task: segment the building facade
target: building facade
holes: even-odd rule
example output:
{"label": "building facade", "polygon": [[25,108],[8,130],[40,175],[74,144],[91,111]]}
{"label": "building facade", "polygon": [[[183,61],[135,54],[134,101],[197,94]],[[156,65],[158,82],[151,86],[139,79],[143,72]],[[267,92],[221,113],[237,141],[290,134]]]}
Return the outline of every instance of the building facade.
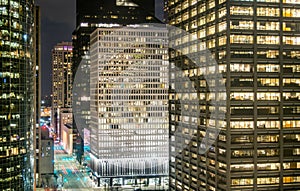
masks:
{"label": "building facade", "polygon": [[70,108],[72,105],[72,62],[72,42],[61,42],[54,47],[52,51],[52,107],[51,116],[52,124],[56,132],[58,137],[60,137],[60,132],[58,119],[59,113],[60,108]]}
{"label": "building facade", "polygon": [[[74,81],[75,79],[75,75],[81,75],[88,76],[90,67],[89,53],[90,45],[90,34],[97,28],[103,28],[121,25],[134,24],[140,23],[159,22],[154,16],[155,4],[154,0],[148,0],[144,1],[138,0],[130,1],[132,0],[104,0],[106,1],[90,0],[88,4],[83,0],[76,0],[76,28],[74,31],[72,36],[73,40],[73,64],[72,68]],[[77,142],[84,142],[84,129],[88,131],[88,126],[90,118],[90,113],[89,106],[85,107],[89,101],[89,78],[75,83],[74,84],[76,90],[73,102],[74,121],[73,123],[74,133],[79,135]],[[81,164],[81,161],[84,146],[77,145],[76,148],[77,158]]]}
{"label": "building facade", "polygon": [[[188,35],[171,36],[175,44],[174,50],[170,51],[170,133],[171,140],[170,147],[170,190],[256,190],[300,190],[300,120],[299,116],[300,92],[299,48],[300,42],[300,1],[278,0],[239,1],[213,0],[203,1],[191,0],[187,1],[169,0],[168,4],[169,8],[169,24],[188,32]],[[195,85],[192,92],[188,87],[180,91],[175,91],[178,85]],[[224,120],[211,116],[215,111],[224,116]],[[209,84],[211,74],[222,77]],[[216,91],[216,87],[225,87],[225,91]],[[204,60],[214,58],[211,63]],[[216,133],[211,133],[213,129]]]}
{"label": "building facade", "polygon": [[122,184],[135,178],[148,178],[167,176],[168,172],[168,96],[167,92],[168,88],[168,33],[165,27],[157,27],[149,25],[145,26],[133,26],[106,28],[98,28],[91,35],[91,74],[90,78],[91,86],[91,119],[90,123],[91,137],[91,167],[95,174],[101,180],[109,179],[109,184],[112,185],[118,181]]}
{"label": "building facade", "polygon": [[[82,57],[87,54],[90,46],[89,41],[90,35],[96,28],[101,27],[106,27],[112,24],[122,24],[120,25],[134,24],[150,22],[153,22],[157,21],[154,15],[155,5],[154,0],[149,0],[141,2],[139,0],[135,3],[130,0],[109,0],[101,1],[93,0],[87,3],[83,0],[76,0],[76,28],[73,34],[74,55],[73,62],[73,69],[74,75],[81,61]],[[144,7],[143,9],[140,7]]]}
{"label": "building facade", "polygon": [[35,61],[34,20],[34,1],[9,1],[5,0],[0,2],[0,24],[1,28],[0,37],[0,57],[1,61],[0,68],[0,77],[1,81],[0,86],[0,104],[1,108],[0,115],[0,190],[33,190],[34,180],[34,151],[35,113],[34,109],[35,105],[34,95],[36,90],[34,84],[36,68]]}

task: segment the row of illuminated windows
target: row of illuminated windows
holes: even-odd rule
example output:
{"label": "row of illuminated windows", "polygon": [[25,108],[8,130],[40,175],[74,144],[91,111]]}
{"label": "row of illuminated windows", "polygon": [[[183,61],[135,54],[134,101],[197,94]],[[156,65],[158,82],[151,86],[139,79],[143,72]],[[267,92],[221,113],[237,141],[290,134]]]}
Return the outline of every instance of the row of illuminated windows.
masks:
{"label": "row of illuminated windows", "polygon": [[11,148],[0,147],[0,158],[2,158],[12,156],[26,153],[26,149],[24,148],[17,148],[19,147]]}
{"label": "row of illuminated windows", "polygon": [[[180,22],[186,20],[199,14],[203,13],[212,8],[216,5],[214,1],[210,1],[207,5],[207,8],[205,3],[203,4],[198,5],[198,8],[193,8],[190,12],[186,11],[183,15],[181,20],[181,16],[177,17],[177,22]],[[258,7],[257,12],[258,16],[279,16],[279,9],[273,8]],[[252,15],[253,13],[253,9],[252,7],[248,8],[248,9],[244,7],[232,6],[231,9],[231,14],[236,14],[241,15],[239,14],[246,15]],[[189,3],[184,3],[184,4],[186,6],[181,7],[183,4],[179,4],[176,8],[170,9],[170,15],[176,14],[182,11],[183,7],[187,8],[186,4],[187,5]],[[286,8],[284,12],[284,16],[291,17],[295,15],[298,16],[297,11],[296,9],[290,9]],[[227,9],[223,8],[219,11],[219,18],[220,18],[226,14],[226,10]],[[260,2],[271,2],[269,1],[275,2],[280,1],[276,0],[260,0]],[[220,0],[219,4],[224,2],[224,0]],[[176,24],[172,22],[171,20],[171,24]],[[288,3],[294,3],[292,2],[285,2]],[[223,13],[224,11],[225,9],[225,14]],[[292,1],[294,0],[289,0]]]}
{"label": "row of illuminated windows", "polygon": [[[12,142],[20,140],[24,140],[24,137],[19,137],[19,135],[15,134],[13,135],[11,135],[10,138],[4,137],[0,137],[0,142],[8,142],[6,141]],[[14,124],[15,127],[18,125]],[[11,126],[13,125],[12,123]]]}
{"label": "row of illuminated windows", "polygon": [[[140,117],[163,116],[163,113],[160,112],[156,113],[152,113],[155,111],[167,111],[167,106],[152,106],[151,108],[151,105],[137,105],[137,102],[136,105],[122,104],[118,105],[120,106],[114,105],[111,107],[98,107],[98,111],[101,112],[109,111],[114,112],[118,112],[116,116],[115,117],[119,116],[120,118],[121,116],[128,117]],[[132,111],[132,113],[128,113],[128,111]],[[153,103],[152,103],[153,105],[155,104]]]}
{"label": "row of illuminated windows", "polygon": [[[274,128],[279,129],[280,127],[280,121],[257,121],[257,128]],[[249,128],[253,129],[254,125],[253,126],[253,121],[231,121],[230,124],[231,128]],[[282,122],[283,128],[300,128],[300,120],[285,120]]]}
{"label": "row of illuminated windows", "polygon": [[[12,19],[11,22],[11,27],[15,29],[19,29],[22,30],[23,26],[17,21]],[[8,27],[9,26],[9,22],[8,19],[2,18],[0,18],[0,26],[4,26]]]}
{"label": "row of illuminated windows", "polygon": [[[249,128],[253,129],[254,126],[253,121],[231,121],[230,124],[231,128],[241,128],[241,129],[245,128]],[[257,121],[257,128],[279,128],[280,126],[280,122],[278,121]],[[295,123],[296,126],[293,127],[297,128],[295,127],[300,127],[300,121],[294,121],[297,122],[297,126]],[[285,126],[284,127],[285,129]]]}
{"label": "row of illuminated windows", "polygon": [[[251,64],[240,64],[234,63],[230,65],[230,71],[233,72],[253,72],[253,65]],[[257,72],[280,72],[280,67],[279,65],[271,64],[257,64]],[[300,72],[300,65],[284,65],[283,69],[283,73],[287,73]],[[219,65],[219,71],[224,72],[226,72],[226,65]],[[246,54],[238,54],[240,57],[241,58],[247,58]],[[237,54],[231,54],[231,55],[233,58],[237,57]],[[251,58],[252,56],[252,54],[248,54]],[[266,57],[268,56],[266,53]]]}
{"label": "row of illuminated windows", "polygon": [[[230,35],[230,43],[247,44],[253,44],[254,42],[254,37],[250,35]],[[257,44],[270,44],[279,45],[280,43],[280,37],[278,36],[257,36]],[[290,36],[283,36],[283,43],[289,45],[300,45],[300,37]],[[212,40],[207,40],[207,48],[212,48],[216,47],[216,39],[210,39]],[[218,42],[219,42],[219,46],[224,45],[226,45],[226,38],[224,35],[223,37],[219,37]],[[187,48],[183,49],[182,53],[185,54],[189,53],[189,47],[185,47]],[[194,52],[197,51],[197,45],[194,45]],[[201,47],[198,48],[201,49]]]}
{"label": "row of illuminated windows", "polygon": [[[257,149],[257,156],[260,157],[270,157],[279,156],[279,149]],[[254,153],[254,150],[244,149],[242,150],[233,150],[231,151],[231,155],[233,158],[240,157],[253,157]],[[286,152],[287,150],[284,151],[284,155],[287,156],[295,156],[300,155],[300,148],[294,148],[292,149],[291,149],[287,152]],[[299,168],[300,168],[300,163],[296,164],[297,163],[284,163],[284,169]],[[223,155],[224,157],[226,154],[226,150],[224,149],[219,149],[219,154]]]}
{"label": "row of illuminated windows", "polygon": [[[210,67],[198,68],[193,69],[185,70],[184,69],[182,73],[176,73],[176,76],[171,69],[170,79],[185,77],[199,76],[202,75],[212,74],[218,70],[213,66]],[[231,63],[230,66],[230,71],[235,72],[253,72],[253,64],[249,64]],[[280,66],[276,64],[257,64],[257,72],[279,72],[280,70]],[[242,58],[253,57],[253,51],[231,51],[231,55],[233,59],[237,57]],[[287,73],[300,72],[300,65],[284,65],[283,69],[283,73]],[[257,52],[257,54],[260,54],[260,57],[270,58],[274,58],[278,55],[278,51],[268,51],[266,52]],[[226,72],[226,65],[219,65],[219,72]],[[291,57],[293,58],[300,54],[298,53],[294,55],[293,54],[286,57]],[[172,66],[175,63],[171,63]],[[200,85],[203,87],[206,85]],[[226,55],[224,51],[223,53]],[[285,51],[283,54],[285,55]],[[288,81],[285,82],[288,83]]]}
{"label": "row of illuminated windows", "polygon": [[8,46],[14,49],[17,49],[22,48],[22,45],[17,42],[3,41],[2,39],[0,42],[0,46]]}
{"label": "row of illuminated windows", "polygon": [[[143,79],[146,79],[152,77],[153,79],[156,78],[163,78],[159,81],[163,82],[167,78],[167,74],[166,72],[162,73],[151,70],[137,71],[136,72],[134,71],[127,70],[119,72],[115,71],[101,71],[100,69],[99,76],[100,77],[102,77],[101,82],[110,82],[119,81],[121,77],[122,78],[124,79],[128,78],[128,76],[132,76],[133,79],[137,79],[135,78],[140,77]],[[131,82],[126,82],[129,84],[117,84],[113,87],[116,88],[117,88],[121,86],[121,88],[125,88],[127,86],[132,84],[133,83],[137,83],[137,80],[131,80]],[[126,78],[125,77],[126,74]]]}
{"label": "row of illuminated windows", "polygon": [[[278,8],[262,7],[258,7],[257,10],[257,16],[264,16],[279,17],[280,15],[280,9]],[[252,16],[254,12],[254,8],[250,6],[251,7],[237,6],[231,6],[230,9],[230,14],[233,15],[250,15]],[[300,13],[299,9],[291,8],[283,8],[283,17],[300,17]]]}
{"label": "row of illuminated windows", "polygon": [[24,51],[20,50],[16,51],[18,50],[14,51],[0,51],[0,57],[5,58],[13,58],[20,59],[25,57],[27,58],[31,58],[31,54],[30,52],[26,52],[26,54]]}
{"label": "row of illuminated windows", "polygon": [[[9,120],[14,119],[12,120],[16,119],[20,119],[20,114],[12,114],[10,115],[0,115],[0,120]],[[15,127],[18,125],[15,125],[11,124],[11,127]]]}
{"label": "row of illuminated windows", "polygon": [[[189,1],[185,1],[180,4],[179,3],[176,7],[175,6],[171,12],[171,14],[178,13],[186,9],[191,6],[196,4],[197,2],[196,0],[192,0],[189,4]],[[198,8],[199,13],[206,11],[206,4],[202,4],[198,5]],[[215,7],[215,1],[213,0],[209,0],[209,2],[207,4],[207,9],[211,9],[211,8]],[[194,8],[191,14],[191,15],[195,15],[194,14],[193,12],[197,12],[197,10],[196,8]],[[170,0],[169,5],[173,5],[174,3],[175,2],[171,1]]]}
{"label": "row of illuminated windows", "polygon": [[[115,37],[125,39],[129,38],[132,39],[142,39],[144,40],[146,38],[137,38],[137,36],[148,37],[167,37],[168,35],[168,33],[167,32],[163,32],[147,31],[141,31],[137,30],[133,31],[122,30],[114,29],[116,30],[111,30],[99,31],[99,38],[100,40],[105,39],[106,39],[105,36],[106,34],[107,36],[112,35],[109,37]],[[133,36],[135,37],[132,37]]]}
{"label": "row of illuminated windows", "polygon": [[[253,121],[231,121],[230,123],[230,127],[233,129],[252,129],[254,128],[254,124]],[[262,129],[266,128],[268,129],[272,128],[275,129],[279,129],[280,127],[280,122],[275,120],[271,121],[257,121],[257,128]],[[183,116],[179,116],[171,115],[171,120],[174,121],[182,121],[187,122],[192,121],[196,123],[198,122],[200,124],[204,124],[206,123],[201,123],[201,120],[197,120],[197,118],[193,117]],[[289,128],[300,128],[300,121],[298,120],[284,120],[282,123],[282,125],[284,129]],[[225,128],[226,126],[226,124],[222,121],[218,121],[217,125],[220,127]],[[210,121],[206,122],[212,126],[216,126],[216,122],[213,120],[208,120]],[[226,141],[226,138],[221,135],[220,136],[220,140],[222,141]],[[175,130],[175,127],[172,127],[172,130]]]}
{"label": "row of illuminated windows", "polygon": [[[191,25],[190,26],[186,25],[185,29],[192,29],[197,27],[197,23],[199,27],[200,26],[204,25],[207,23],[215,21],[216,17],[216,13],[212,12],[214,13],[209,13],[204,16],[197,19],[195,17],[193,21],[190,21]],[[258,8],[257,9],[257,16],[261,16],[280,17],[279,12],[280,14],[279,8],[270,8],[260,7]],[[253,15],[253,8],[251,7],[244,7],[232,6],[230,12],[233,15]],[[258,22],[257,30],[279,30],[279,23],[277,22]],[[285,17],[300,17],[299,9],[282,8],[284,9],[283,16]],[[179,15],[175,18],[170,21],[170,24],[173,25],[181,23],[183,21],[187,20],[191,17],[190,16],[189,12],[187,12],[182,15]],[[237,21],[233,24],[232,28],[241,29],[249,29],[253,28],[253,22],[251,21],[244,21],[239,25],[241,26],[236,26],[238,21]],[[219,18],[220,18],[226,15],[226,10],[227,9],[223,8],[218,11]],[[284,30],[287,31],[291,31],[291,28],[295,28],[293,26],[289,26],[289,24],[286,26],[284,26]]]}
{"label": "row of illuminated windows", "polygon": [[[245,100],[249,100],[253,101],[254,99],[254,93],[252,92],[232,92],[230,95],[230,99],[233,100],[238,100],[240,101]],[[278,92],[258,92],[257,95],[257,100],[273,100],[280,101],[280,93]],[[300,96],[300,93],[298,92],[284,92],[283,95],[283,99],[287,101],[295,101],[299,100]]]}
{"label": "row of illuminated windows", "polygon": [[[231,21],[230,26],[231,29],[253,29],[254,27],[254,22],[252,21]],[[275,30],[279,31],[280,29],[280,23],[278,22],[257,22],[257,29],[260,30]],[[198,38],[203,38],[209,35],[212,35],[216,33],[215,26],[213,25],[203,29],[199,30],[198,33]],[[284,22],[283,25],[283,31],[300,31],[300,25],[296,23],[288,23]],[[220,32],[226,30],[226,22],[223,22],[218,24],[217,31]],[[290,42],[287,41],[298,41],[293,37],[294,38],[285,37],[287,42],[285,43],[289,44]],[[268,39],[264,39],[263,35],[258,37],[259,43],[261,40],[263,44]],[[194,22],[192,26],[192,28],[196,28],[197,26],[195,22]],[[177,43],[177,45],[183,43],[187,42],[188,41],[183,41],[179,43]],[[194,40],[194,38],[189,38],[191,39],[186,39],[189,40]],[[269,41],[272,40],[271,38]],[[275,38],[274,41],[276,42]]]}
{"label": "row of illuminated windows", "polygon": [[[234,51],[230,51],[231,58],[253,58],[254,52],[251,50],[245,50],[247,51],[241,50],[236,50]],[[263,58],[267,59],[278,58],[279,56],[279,51],[277,50],[267,50],[263,51],[259,51],[257,52],[258,58]],[[231,71],[247,71],[249,72],[251,68],[252,70],[252,65],[248,64],[233,64],[235,63],[231,64]],[[264,67],[261,67],[257,70],[261,71],[260,70],[264,72],[274,72],[279,71],[279,67],[273,64],[258,64],[260,65],[264,65]],[[300,52],[298,51],[284,51],[282,54],[284,58],[296,58],[300,57]],[[219,51],[218,54],[218,58],[221,59],[226,58],[226,52],[225,50],[223,51]],[[294,72],[299,71],[298,66],[299,65],[290,65],[285,67],[291,67]],[[221,36],[220,39],[222,38]]]}
{"label": "row of illuminated windows", "polygon": [[[257,178],[257,184],[261,185],[262,184],[279,184],[279,177],[265,177],[263,178]],[[232,181],[231,183],[233,186],[238,185],[252,185],[253,183],[253,179],[249,178],[243,178],[239,179],[232,179]],[[283,177],[283,183],[293,183],[300,182],[300,176],[293,176],[289,177]]]}
{"label": "row of illuminated windows", "polygon": [[[253,171],[254,167],[254,164],[238,164],[236,165],[231,165],[231,170],[234,171]],[[259,170],[279,170],[280,164],[278,163],[263,163],[261,164],[257,164],[258,171]]]}
{"label": "row of illuminated windows", "polygon": [[19,73],[7,72],[0,72],[0,78],[4,78],[2,77],[6,78],[4,77],[15,78],[20,78],[20,74]]}
{"label": "row of illuminated windows", "polygon": [[[7,7],[0,7],[0,15],[2,16],[3,15],[8,16],[9,15],[9,11],[8,11]],[[21,14],[17,11],[15,11],[11,10],[10,15],[11,16],[14,18],[17,18],[18,19],[20,15]]]}
{"label": "row of illuminated windows", "polygon": [[[278,106],[268,106],[263,107],[263,106],[261,107],[257,107],[257,111],[258,115],[270,115],[279,114],[280,108],[279,110]],[[231,114],[234,115],[238,116],[239,115],[253,115],[254,113],[254,108],[252,107],[231,107]],[[286,115],[300,114],[300,106],[284,106],[283,109],[283,114]]]}
{"label": "row of illuminated windows", "polygon": [[[14,40],[9,38],[11,37],[12,38],[18,39],[16,40],[21,40],[22,39],[22,35],[20,33],[11,31],[10,33],[8,30],[3,29],[3,30],[0,31],[0,39],[3,39],[8,41],[9,40],[13,41]],[[1,43],[4,44],[4,42]],[[23,37],[25,40],[24,36]]]}
{"label": "row of illuminated windows", "polygon": [[[264,21],[258,21],[257,24],[257,30],[280,30],[280,23],[278,22]],[[230,28],[233,29],[254,29],[254,22],[252,21],[231,21],[230,24]],[[299,25],[300,24],[283,22],[283,31],[299,31]]]}
{"label": "row of illuminated windows", "polygon": [[107,89],[112,89],[112,91],[116,94],[121,94],[125,92],[123,91],[129,91],[125,89],[130,88],[145,89],[149,89],[149,90],[153,89],[166,88],[166,84],[163,83],[159,84],[151,84],[147,83],[143,84],[137,84],[134,82],[132,83],[114,84],[99,84],[99,88],[102,88],[99,90],[99,94],[101,90]]}
{"label": "row of illuminated windows", "polygon": [[[253,65],[249,64],[238,64],[234,63],[230,65],[230,71],[235,72],[253,72]],[[279,66],[278,65],[264,64],[259,64],[261,65],[257,65],[257,68],[258,72],[275,72],[279,70]],[[248,57],[248,56],[252,57],[252,53],[251,55],[249,51],[249,53],[248,55],[243,53],[237,54],[233,54],[231,55],[233,58],[241,56],[239,57],[241,58]],[[226,65],[222,65],[222,72],[226,72]]]}
{"label": "row of illuminated windows", "polygon": [[[279,154],[279,150],[277,149],[257,149],[257,155],[260,157],[267,157],[278,156]],[[238,157],[253,157],[254,153],[254,151],[252,150],[245,149],[241,150],[233,150],[231,151],[231,155],[233,158]],[[219,148],[219,153],[225,156],[226,150],[222,149],[220,150]],[[299,156],[300,152],[300,149],[294,149],[297,156],[297,153]]]}
{"label": "row of illuminated windows", "polygon": [[127,42],[145,43],[160,43],[165,42],[166,37],[154,37],[156,36],[147,37],[141,36],[143,37],[126,36],[121,36],[121,37],[109,35],[107,36],[99,37],[99,46],[101,42],[117,42],[119,41],[120,43]]}
{"label": "row of illuminated windows", "polygon": [[[254,140],[253,135],[243,135],[241,136],[232,136],[231,139],[231,143],[253,143]],[[279,140],[279,135],[257,135],[257,142],[278,142]]]}
{"label": "row of illuminated windows", "polygon": [[[256,139],[258,143],[275,143],[279,142],[279,135],[275,134],[276,135],[257,135]],[[240,136],[232,136],[231,139],[231,143],[253,143],[254,139],[253,135],[242,135]],[[299,142],[300,140],[300,134],[284,134],[284,136],[283,137],[285,142]]]}
{"label": "row of illuminated windows", "polygon": [[[126,117],[126,115],[124,114],[113,113],[109,116],[105,114],[99,114],[99,121],[97,121],[101,124],[113,123],[116,124],[123,124],[137,122],[143,123],[162,122],[167,122],[167,116],[164,116],[163,112],[158,113],[158,112],[153,113],[155,112],[149,113],[149,112],[145,114],[140,115],[140,114],[136,112],[137,113],[132,113],[132,116],[134,117]],[[167,110],[166,108],[165,113]]]}
{"label": "row of illuminated windows", "polygon": [[[270,157],[279,156],[279,149],[257,149],[257,156],[260,157]],[[240,157],[253,157],[254,155],[254,150],[244,149],[242,150],[233,150],[231,151],[231,155],[233,158]],[[295,156],[300,155],[300,148],[295,148],[288,150],[284,150],[284,155],[287,156]],[[292,166],[291,163],[285,163],[284,165],[284,169],[288,169],[295,168],[295,166],[298,168],[300,167],[299,163],[295,165],[295,163]],[[226,155],[226,151],[227,150],[219,148],[219,154],[223,155],[224,156]]]}
{"label": "row of illuminated windows", "polygon": [[[258,86],[279,86],[279,78],[258,78],[257,81]],[[253,86],[253,79],[251,78],[242,78],[238,79],[236,78],[232,78],[231,81],[231,85],[234,86]],[[283,85],[286,86],[300,86],[300,79],[294,78],[284,78],[283,81]]]}
{"label": "row of illuminated windows", "polygon": [[[181,100],[212,100],[216,99],[216,97],[214,93],[207,94],[205,93],[201,93],[197,94],[192,92],[193,93],[188,93],[180,94],[182,93],[177,93],[174,95],[170,96],[170,99]],[[252,92],[232,92],[230,95],[230,99],[234,101],[235,100],[241,101],[246,100],[253,101],[254,99],[254,93]],[[257,96],[257,100],[271,100],[280,101],[280,93],[278,92],[259,92],[255,95]],[[300,93],[296,92],[284,92],[283,95],[283,100],[288,101],[295,101],[299,100],[300,96]],[[226,94],[222,92],[217,94],[217,99],[220,100],[226,100]],[[173,82],[171,85],[172,90],[173,89],[180,90],[180,89],[173,87]]]}

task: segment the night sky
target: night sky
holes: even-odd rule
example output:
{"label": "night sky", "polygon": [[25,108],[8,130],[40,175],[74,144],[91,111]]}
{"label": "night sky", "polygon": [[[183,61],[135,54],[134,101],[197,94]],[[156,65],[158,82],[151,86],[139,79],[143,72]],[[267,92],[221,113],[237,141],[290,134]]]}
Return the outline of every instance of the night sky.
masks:
{"label": "night sky", "polygon": [[[42,71],[42,96],[49,95],[51,94],[51,49],[58,43],[64,41],[72,41],[72,33],[75,28],[75,4],[76,0],[36,0],[36,4],[40,6],[41,12],[41,22],[42,58],[42,65],[41,63]],[[156,16],[160,19],[162,19],[163,11],[163,0],[156,0]]]}

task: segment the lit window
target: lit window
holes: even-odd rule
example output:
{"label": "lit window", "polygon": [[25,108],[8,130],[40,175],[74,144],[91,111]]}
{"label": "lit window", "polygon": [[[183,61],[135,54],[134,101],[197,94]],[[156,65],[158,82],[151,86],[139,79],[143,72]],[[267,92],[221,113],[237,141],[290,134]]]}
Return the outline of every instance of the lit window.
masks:
{"label": "lit window", "polygon": [[243,179],[232,179],[231,184],[234,185],[252,185],[253,183],[253,179],[251,178],[252,179],[248,178],[249,179],[245,178],[241,178]]}
{"label": "lit window", "polygon": [[235,6],[231,6],[230,9],[230,14],[233,15],[253,15],[253,8],[251,7],[247,7]]}
{"label": "lit window", "polygon": [[230,35],[230,43],[239,43],[248,44],[252,44],[253,42],[253,36],[249,35]]}
{"label": "lit window", "polygon": [[279,44],[279,36],[257,36],[257,43],[260,44]]}
{"label": "lit window", "polygon": [[283,16],[286,17],[300,17],[300,9],[285,8],[283,8]]}
{"label": "lit window", "polygon": [[271,16],[275,17],[273,16],[278,17],[280,15],[280,11],[279,8],[275,8],[263,7],[258,7],[257,10],[257,16]]}
{"label": "lit window", "polygon": [[253,29],[253,25],[254,25],[253,21],[230,21],[230,28],[233,29]]}
{"label": "lit window", "polygon": [[257,178],[257,184],[278,184],[279,182],[279,177],[267,177],[263,178]]}

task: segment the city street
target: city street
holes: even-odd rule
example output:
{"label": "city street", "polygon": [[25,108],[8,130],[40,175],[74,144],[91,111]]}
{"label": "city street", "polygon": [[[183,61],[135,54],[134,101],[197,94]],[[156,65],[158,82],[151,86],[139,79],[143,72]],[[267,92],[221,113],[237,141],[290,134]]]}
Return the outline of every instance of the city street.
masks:
{"label": "city street", "polygon": [[64,151],[60,145],[55,145],[55,172],[58,177],[57,182],[62,187],[58,190],[91,190],[91,188],[95,186],[94,185],[93,181],[89,178],[89,173],[88,175],[87,169],[82,166],[75,160],[73,156],[69,155]]}
{"label": "city street", "polygon": [[138,186],[133,187],[128,185],[117,188],[113,188],[95,187],[96,185],[94,181],[89,178],[89,173],[86,168],[79,164],[77,160],[72,156],[67,154],[63,149],[61,145],[57,144],[54,146],[55,158],[55,164],[54,169],[57,176],[57,182],[59,186],[58,191],[62,190],[63,191],[106,191],[110,190],[125,191],[132,191],[141,189],[142,190],[167,190],[168,186],[167,185],[161,186],[149,185],[148,187]]}

